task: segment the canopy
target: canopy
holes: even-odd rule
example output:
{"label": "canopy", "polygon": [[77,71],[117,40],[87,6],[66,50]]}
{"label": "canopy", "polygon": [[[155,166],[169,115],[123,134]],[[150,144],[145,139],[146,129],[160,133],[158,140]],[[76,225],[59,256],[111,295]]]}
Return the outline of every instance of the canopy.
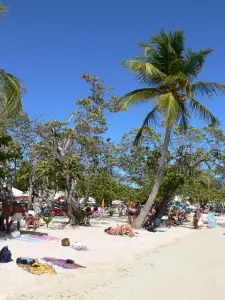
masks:
{"label": "canopy", "polygon": [[29,196],[29,194],[21,191],[15,188],[12,188],[13,196],[14,198],[18,198],[25,197],[25,198]]}

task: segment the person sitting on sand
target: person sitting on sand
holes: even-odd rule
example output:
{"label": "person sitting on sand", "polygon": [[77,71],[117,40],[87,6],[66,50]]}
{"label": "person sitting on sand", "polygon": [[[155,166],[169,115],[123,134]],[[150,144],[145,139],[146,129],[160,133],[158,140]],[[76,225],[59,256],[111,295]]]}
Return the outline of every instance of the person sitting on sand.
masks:
{"label": "person sitting on sand", "polygon": [[118,225],[115,227],[110,227],[106,229],[105,228],[105,232],[109,234],[110,235],[123,235],[121,236],[127,235],[131,237],[135,237],[136,236],[135,233],[132,228],[131,225],[127,224],[123,224],[125,225]]}
{"label": "person sitting on sand", "polygon": [[177,226],[177,224],[175,218],[170,215],[169,215],[167,220],[165,222],[166,226],[169,227],[173,226]]}
{"label": "person sitting on sand", "polygon": [[14,221],[15,222],[16,220],[17,224],[17,230],[20,231],[20,223],[23,217],[22,215],[23,211],[23,209],[21,205],[15,201],[13,203],[11,214],[11,220],[8,226],[8,230],[7,230],[9,234],[11,231],[11,227]]}

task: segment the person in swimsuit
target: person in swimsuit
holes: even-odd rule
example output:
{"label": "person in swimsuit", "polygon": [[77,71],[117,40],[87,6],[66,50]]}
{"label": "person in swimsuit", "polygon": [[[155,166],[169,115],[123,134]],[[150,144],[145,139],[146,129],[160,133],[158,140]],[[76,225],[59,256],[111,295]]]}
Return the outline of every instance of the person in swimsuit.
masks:
{"label": "person in swimsuit", "polygon": [[126,224],[122,225],[118,225],[115,227],[110,227],[106,229],[105,228],[105,232],[109,234],[110,235],[123,235],[121,236],[127,235],[131,237],[135,237],[136,236],[134,231],[131,226],[132,225]]}
{"label": "person in swimsuit", "polygon": [[23,217],[23,215],[22,217],[23,209],[21,205],[15,201],[16,202],[13,202],[12,210],[11,215],[11,221],[9,223],[8,229],[8,233],[12,232],[11,231],[11,227],[14,221],[15,222],[16,220],[17,224],[17,230],[20,231],[20,223]]}
{"label": "person in swimsuit", "polygon": [[194,229],[199,229],[198,223],[200,218],[201,218],[201,214],[199,210],[197,209],[196,209],[193,217],[193,221]]}

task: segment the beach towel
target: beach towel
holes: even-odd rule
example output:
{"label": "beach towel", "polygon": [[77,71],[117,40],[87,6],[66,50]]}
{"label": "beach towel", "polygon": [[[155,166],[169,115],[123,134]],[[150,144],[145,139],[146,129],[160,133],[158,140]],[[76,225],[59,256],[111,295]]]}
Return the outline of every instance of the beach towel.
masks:
{"label": "beach towel", "polygon": [[215,214],[214,212],[209,212],[208,215],[208,227],[211,228],[215,228],[216,227]]}
{"label": "beach towel", "polygon": [[35,242],[39,242],[56,241],[61,239],[59,238],[50,236],[46,236],[32,235],[22,235],[19,237],[15,239],[17,240],[27,242],[31,242],[29,243]]}
{"label": "beach towel", "polygon": [[76,262],[72,263],[67,263],[68,260],[61,259],[48,257],[45,257],[41,259],[44,260],[44,261],[52,263],[52,264],[65,269],[71,269],[86,268],[86,267],[80,265],[75,263]]}
{"label": "beach towel", "polygon": [[57,274],[54,268],[50,264],[44,263],[36,263],[32,265],[18,264],[17,265],[25,271],[26,271],[34,275],[35,275],[51,274],[52,275]]}

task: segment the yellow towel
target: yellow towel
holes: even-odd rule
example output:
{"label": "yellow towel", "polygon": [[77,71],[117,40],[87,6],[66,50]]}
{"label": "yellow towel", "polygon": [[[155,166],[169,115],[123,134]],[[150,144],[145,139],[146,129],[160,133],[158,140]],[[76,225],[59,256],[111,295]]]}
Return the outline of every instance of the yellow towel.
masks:
{"label": "yellow towel", "polygon": [[29,265],[18,264],[19,267],[28,272],[34,275],[50,274],[55,275],[53,274],[57,274],[54,268],[50,265],[46,263],[35,263],[33,266]]}

